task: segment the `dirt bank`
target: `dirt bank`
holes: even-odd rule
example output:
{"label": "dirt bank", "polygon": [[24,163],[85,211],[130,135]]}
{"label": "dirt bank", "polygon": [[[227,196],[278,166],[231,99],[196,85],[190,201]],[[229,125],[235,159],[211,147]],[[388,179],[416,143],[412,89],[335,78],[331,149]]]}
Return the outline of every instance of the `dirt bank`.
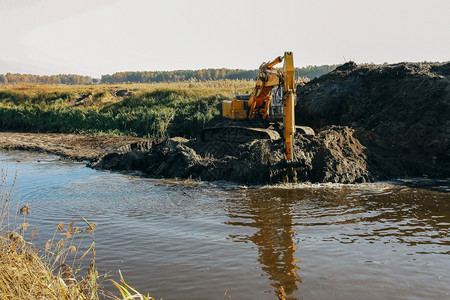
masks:
{"label": "dirt bank", "polygon": [[[174,178],[191,178],[210,181],[219,180],[227,180],[249,184],[275,183],[284,181],[287,173],[287,166],[284,160],[283,142],[270,142],[266,140],[256,140],[242,144],[217,141],[213,143],[202,143],[195,139],[174,138],[155,144],[146,139],[118,136],[98,136],[81,134],[35,133],[0,132],[0,149],[37,151],[55,154],[74,160],[89,160],[89,166],[99,169],[122,171],[139,171],[148,176]],[[314,136],[297,135],[294,150],[296,158],[291,166],[296,173],[299,181],[348,183],[368,181],[372,179],[366,169],[364,149],[353,136],[353,130],[345,127],[332,126]]]}
{"label": "dirt bank", "polygon": [[[295,142],[295,158],[291,167],[295,170],[299,181],[348,183],[390,179],[401,177],[421,177],[450,178],[450,87],[449,82],[450,64],[403,63],[383,66],[367,65],[358,66],[350,62],[325,75],[315,79],[298,89],[298,104],[296,108],[297,124],[312,126],[318,134],[314,136],[297,135]],[[132,152],[110,154],[92,165],[97,168],[119,170],[139,170],[148,175],[165,177],[198,178],[204,180],[230,180],[247,183],[276,183],[284,180],[288,168],[283,158],[283,143],[257,140],[242,144],[223,143],[219,141],[212,143],[201,143],[196,140],[173,139],[155,145],[148,151],[140,151],[136,146]]]}
{"label": "dirt bank", "polygon": [[300,181],[349,183],[391,179],[401,177],[417,177],[450,178],[450,64],[440,65],[436,64],[406,63],[378,66],[347,63],[330,73],[315,79],[297,89],[298,103],[296,107],[296,124],[311,126],[317,131],[315,135],[296,134],[294,145],[294,161],[288,166],[284,159],[283,143],[257,139],[243,143],[230,143],[219,141],[203,143],[195,139],[173,138],[157,143],[137,138],[64,134],[28,134],[0,133],[0,147],[6,149],[36,150],[49,152],[75,159],[86,159],[91,161],[89,165],[97,169],[139,171],[148,176],[188,178],[204,180],[228,180],[249,184],[265,184],[285,181],[286,173]]}
{"label": "dirt bank", "polygon": [[298,90],[298,104],[296,108],[297,121],[311,126],[317,130],[329,125],[349,126],[355,130],[355,137],[367,149],[363,152],[367,157],[366,161],[368,170],[375,179],[386,179],[398,177],[414,177],[419,176],[449,178],[450,172],[450,62],[444,65],[423,63],[403,63],[391,65],[357,65],[353,63],[347,63],[334,71],[310,82]]}
{"label": "dirt bank", "polygon": [[345,127],[332,126],[314,136],[304,135],[297,135],[294,149],[295,159],[288,167],[284,158],[284,146],[281,141],[275,142],[261,139],[242,144],[217,141],[204,143],[197,140],[189,140],[181,138],[173,138],[160,143],[156,143],[148,150],[134,147],[134,151],[108,154],[101,160],[92,164],[93,168],[115,170],[138,170],[149,176],[167,177],[190,178],[210,181],[219,180],[226,180],[249,184],[258,184],[277,183],[285,181],[288,168],[293,168],[299,181],[351,183],[356,182],[365,182],[371,180],[370,175],[366,168],[364,148],[353,136],[353,130]]}
{"label": "dirt bank", "polygon": [[83,134],[37,133],[3,132],[0,132],[0,149],[11,150],[23,150],[36,151],[56,154],[66,158],[77,160],[87,160],[91,161],[103,156],[111,152],[130,150],[130,143],[140,143],[144,144],[148,141],[146,139],[120,136],[91,135]]}

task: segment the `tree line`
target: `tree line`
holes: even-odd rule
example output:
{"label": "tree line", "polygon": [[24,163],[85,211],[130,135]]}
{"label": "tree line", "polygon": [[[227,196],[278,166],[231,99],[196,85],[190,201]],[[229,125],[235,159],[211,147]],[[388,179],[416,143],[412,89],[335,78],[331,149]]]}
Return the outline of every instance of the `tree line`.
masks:
{"label": "tree line", "polygon": [[[122,83],[127,82],[140,83],[163,82],[190,81],[191,80],[199,81],[216,80],[251,80],[255,79],[258,73],[257,69],[252,70],[232,69],[220,68],[222,69],[211,69],[191,70],[159,71],[139,71],[119,72],[109,75],[102,75],[101,79],[101,83]],[[312,79],[327,73],[335,69],[339,65],[324,65],[322,66],[309,66],[301,68],[296,68],[298,76]]]}
{"label": "tree line", "polygon": [[[118,72],[108,75],[102,75],[100,80],[89,76],[70,74],[48,75],[42,75],[22,74],[14,73],[0,74],[0,84],[31,83],[56,84],[84,84],[107,83],[141,83],[164,82],[169,82],[188,81],[193,80],[198,81],[221,80],[252,80],[256,78],[259,70],[225,69],[227,68],[211,69],[191,70],[159,71],[140,71]],[[335,69],[339,65],[324,65],[320,66],[309,66],[296,69],[298,76],[313,79],[329,72]]]}
{"label": "tree line", "polygon": [[53,84],[91,84],[96,81],[91,76],[87,76],[72,74],[46,75],[21,74],[17,73],[8,73],[4,75],[0,73],[0,84],[4,84],[11,83],[9,84],[22,83],[30,83]]}

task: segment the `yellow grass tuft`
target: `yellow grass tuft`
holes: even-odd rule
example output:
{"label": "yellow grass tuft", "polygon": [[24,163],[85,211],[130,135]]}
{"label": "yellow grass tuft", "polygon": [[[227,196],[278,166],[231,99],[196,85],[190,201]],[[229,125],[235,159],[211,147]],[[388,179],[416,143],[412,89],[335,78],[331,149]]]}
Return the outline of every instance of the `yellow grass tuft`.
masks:
{"label": "yellow grass tuft", "polygon": [[[0,177],[0,299],[80,299],[84,300],[111,299],[122,299],[102,288],[99,283],[106,277],[99,275],[95,265],[96,254],[93,233],[96,223],[90,223],[83,217],[87,226],[84,230],[74,227],[75,221],[74,219],[65,230],[63,221],[58,225],[52,238],[47,241],[42,252],[38,251],[32,241],[35,237],[38,227],[31,232],[31,241],[24,240],[25,232],[30,225],[24,218],[30,211],[28,205],[23,206],[18,212],[24,216],[23,222],[14,230],[9,230],[10,224],[6,225],[9,208],[9,201],[12,194],[11,189],[5,188],[6,182],[5,176],[1,172]],[[154,299],[150,297],[142,295],[125,283],[121,274],[122,284],[113,282],[124,299]],[[92,238],[92,242],[86,251],[81,247],[83,238]],[[84,272],[86,263],[82,262],[89,257],[89,268]],[[75,236],[77,236],[78,246],[74,245]],[[82,256],[78,257],[79,251],[84,251]]]}

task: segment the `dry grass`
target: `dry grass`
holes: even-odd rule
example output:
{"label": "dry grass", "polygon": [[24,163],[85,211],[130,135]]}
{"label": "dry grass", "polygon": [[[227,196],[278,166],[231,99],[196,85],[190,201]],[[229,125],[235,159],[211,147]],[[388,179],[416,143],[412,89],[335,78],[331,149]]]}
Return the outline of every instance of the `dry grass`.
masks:
{"label": "dry grass", "polygon": [[92,95],[92,100],[82,105],[85,107],[102,107],[106,105],[120,101],[122,97],[117,97],[116,92],[122,90],[126,90],[134,94],[147,93],[153,92],[159,90],[173,90],[184,91],[196,95],[200,95],[204,97],[219,95],[225,98],[229,98],[233,91],[242,93],[253,90],[255,82],[250,80],[228,80],[206,81],[193,81],[175,82],[147,83],[113,84],[79,85],[47,84],[12,84],[0,85],[0,92],[14,93],[28,97],[34,97],[41,94],[43,98],[53,94],[58,95],[65,95],[69,98],[77,98],[83,95]]}
{"label": "dry grass", "polygon": [[[62,221],[58,226],[52,238],[47,241],[44,248],[40,251],[35,247],[33,240],[38,229],[34,229],[30,235],[30,240],[26,241],[24,237],[29,225],[26,221],[26,217],[30,212],[29,205],[24,205],[19,210],[20,224],[15,227],[9,223],[9,206],[14,187],[7,187],[6,178],[2,169],[0,188],[0,203],[1,207],[0,216],[0,299],[123,299],[116,296],[111,292],[105,290],[98,284],[105,280],[105,276],[99,276],[95,263],[96,254],[95,249],[95,242],[93,233],[96,223],[90,223],[84,218],[83,228],[76,227],[74,219],[67,227]],[[154,299],[149,296],[144,296],[125,283],[120,273],[122,283],[112,282],[118,289],[124,299]],[[86,248],[86,239],[92,239]],[[76,239],[77,245],[73,244]]]}

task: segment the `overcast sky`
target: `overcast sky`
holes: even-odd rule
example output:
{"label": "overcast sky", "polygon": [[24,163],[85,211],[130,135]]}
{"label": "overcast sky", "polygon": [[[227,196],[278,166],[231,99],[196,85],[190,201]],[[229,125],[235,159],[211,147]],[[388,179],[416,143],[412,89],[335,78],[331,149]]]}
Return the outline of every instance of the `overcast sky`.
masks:
{"label": "overcast sky", "polygon": [[294,51],[295,66],[334,64],[352,60],[356,62],[393,63],[403,61],[450,61],[450,0],[244,0],[25,0],[0,0],[0,74],[11,72],[46,74],[73,73],[98,77],[120,71],[166,70],[216,68],[232,68],[255,69],[263,62],[289,51]]}

